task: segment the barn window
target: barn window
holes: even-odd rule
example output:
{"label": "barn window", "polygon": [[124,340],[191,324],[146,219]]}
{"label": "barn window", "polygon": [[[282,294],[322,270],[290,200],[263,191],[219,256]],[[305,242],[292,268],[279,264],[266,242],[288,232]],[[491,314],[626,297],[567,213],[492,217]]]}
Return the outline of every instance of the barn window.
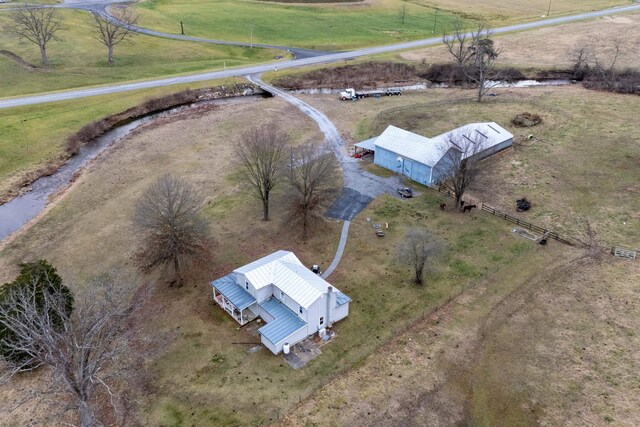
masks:
{"label": "barn window", "polygon": [[320,317],[319,322],[320,325],[323,325],[324,323],[324,317]]}
{"label": "barn window", "polygon": [[284,291],[280,291],[281,299],[284,299],[285,298],[285,294]]}
{"label": "barn window", "polygon": [[248,290],[249,290],[249,284],[246,280],[245,285],[245,289]]}
{"label": "barn window", "polygon": [[301,305],[299,308],[299,313],[302,314],[303,314],[303,309]]}

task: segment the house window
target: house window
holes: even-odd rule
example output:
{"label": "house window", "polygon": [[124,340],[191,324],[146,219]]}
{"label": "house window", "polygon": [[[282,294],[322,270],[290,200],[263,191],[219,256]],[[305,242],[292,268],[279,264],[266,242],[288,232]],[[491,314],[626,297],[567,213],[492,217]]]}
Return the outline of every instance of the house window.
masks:
{"label": "house window", "polygon": [[284,301],[285,295],[285,294],[282,290],[280,293],[282,301],[283,299]]}
{"label": "house window", "polygon": [[246,280],[245,285],[245,289],[248,290],[249,290],[249,284]]}
{"label": "house window", "polygon": [[303,314],[303,309],[300,305],[299,309],[299,313],[302,314]]}
{"label": "house window", "polygon": [[321,327],[324,323],[324,317],[320,317],[319,321],[319,325],[321,325]]}

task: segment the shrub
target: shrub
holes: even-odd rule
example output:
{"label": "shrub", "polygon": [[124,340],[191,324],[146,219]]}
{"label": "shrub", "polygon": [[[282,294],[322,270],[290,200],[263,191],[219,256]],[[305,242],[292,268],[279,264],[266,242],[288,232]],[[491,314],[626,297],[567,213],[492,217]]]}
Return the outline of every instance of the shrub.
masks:
{"label": "shrub", "polygon": [[511,121],[513,125],[520,127],[531,127],[536,125],[540,123],[542,119],[539,115],[530,113],[529,112],[525,112],[516,115]]}
{"label": "shrub", "polygon": [[[62,284],[62,280],[54,267],[44,260],[20,264],[20,273],[14,281],[6,284],[0,288],[0,305],[12,304],[12,293],[19,292],[28,292],[35,300],[37,308],[42,311],[45,307],[45,293],[52,295],[61,292],[66,300],[66,316],[70,315],[73,309],[74,299],[69,289]],[[0,317],[0,356],[14,366],[21,366],[25,369],[33,368],[30,363],[33,355],[25,351],[18,351],[10,343],[15,343],[18,339],[14,329],[9,326],[12,322],[6,317]],[[8,313],[18,313],[24,308],[19,306],[9,307]],[[58,317],[51,319],[54,325],[62,326],[64,319]],[[51,310],[50,315],[57,315]]]}

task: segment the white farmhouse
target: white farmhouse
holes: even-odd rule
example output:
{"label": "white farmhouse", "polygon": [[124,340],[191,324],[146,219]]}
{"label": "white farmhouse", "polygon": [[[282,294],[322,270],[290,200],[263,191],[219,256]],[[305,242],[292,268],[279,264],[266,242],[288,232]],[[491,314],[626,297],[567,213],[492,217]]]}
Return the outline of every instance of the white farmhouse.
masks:
{"label": "white farmhouse", "polygon": [[285,344],[292,345],[316,333],[324,334],[325,329],[348,315],[350,298],[304,266],[292,252],[281,250],[236,269],[230,274],[210,283],[213,289],[213,299],[239,323],[243,325],[259,316],[267,323],[259,329],[262,343],[275,354],[279,354]]}

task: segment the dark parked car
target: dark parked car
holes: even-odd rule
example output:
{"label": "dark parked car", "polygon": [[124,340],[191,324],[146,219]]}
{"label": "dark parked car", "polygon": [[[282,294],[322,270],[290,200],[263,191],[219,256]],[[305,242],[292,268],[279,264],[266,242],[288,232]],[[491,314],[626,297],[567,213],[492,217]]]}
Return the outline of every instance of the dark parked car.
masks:
{"label": "dark parked car", "polygon": [[414,196],[415,194],[412,188],[408,187],[401,187],[403,188],[398,188],[397,190],[400,195],[405,198],[410,198]]}

